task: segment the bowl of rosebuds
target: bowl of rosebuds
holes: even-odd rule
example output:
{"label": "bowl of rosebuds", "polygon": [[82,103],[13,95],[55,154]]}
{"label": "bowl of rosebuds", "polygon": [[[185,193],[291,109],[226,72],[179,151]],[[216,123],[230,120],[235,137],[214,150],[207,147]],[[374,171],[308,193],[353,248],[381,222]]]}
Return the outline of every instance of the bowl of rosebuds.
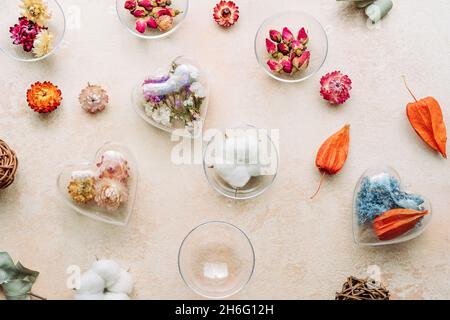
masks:
{"label": "bowl of rosebuds", "polygon": [[156,39],[165,37],[173,33],[180,27],[184,20],[188,11],[189,5],[189,0],[116,0],[116,9],[119,19],[126,29],[136,36],[145,39]]}
{"label": "bowl of rosebuds", "polygon": [[328,50],[328,39],[325,30],[319,21],[312,16],[303,12],[290,11],[276,14],[266,19],[262,24],[258,30],[255,39],[255,52],[258,62],[267,73],[275,79],[285,82],[299,82],[307,79],[313,75],[321,68],[325,61]]}

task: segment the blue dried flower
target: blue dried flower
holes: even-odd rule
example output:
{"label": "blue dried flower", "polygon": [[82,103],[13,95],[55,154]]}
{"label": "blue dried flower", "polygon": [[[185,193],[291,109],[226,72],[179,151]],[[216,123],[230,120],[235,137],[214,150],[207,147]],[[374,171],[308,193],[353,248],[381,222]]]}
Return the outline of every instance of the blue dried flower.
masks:
{"label": "blue dried flower", "polygon": [[361,183],[360,191],[357,193],[356,206],[359,224],[364,224],[367,220],[371,221],[384,212],[393,209],[400,208],[404,208],[416,210],[425,210],[422,206],[424,199],[419,195],[409,194],[400,190],[400,183],[396,178],[386,173],[370,177],[364,177]]}

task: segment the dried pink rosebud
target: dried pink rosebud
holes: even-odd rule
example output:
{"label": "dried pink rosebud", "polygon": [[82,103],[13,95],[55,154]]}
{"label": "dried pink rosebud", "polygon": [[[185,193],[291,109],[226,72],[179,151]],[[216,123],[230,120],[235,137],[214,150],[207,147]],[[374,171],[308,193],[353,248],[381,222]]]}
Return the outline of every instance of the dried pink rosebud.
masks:
{"label": "dried pink rosebud", "polygon": [[276,30],[270,30],[269,33],[271,40],[278,43],[281,42],[282,38],[282,36],[280,32]]}
{"label": "dried pink rosebud", "polygon": [[139,2],[138,0],[138,5],[146,9],[147,10],[151,10],[153,8],[152,4],[150,0],[140,0]]}
{"label": "dried pink rosebud", "polygon": [[136,30],[141,33],[145,33],[147,25],[147,21],[144,19],[138,19],[136,22]]}
{"label": "dried pink rosebud", "polygon": [[292,49],[294,53],[298,56],[299,56],[303,53],[304,47],[299,40],[293,40],[292,43]]}
{"label": "dried pink rosebud", "polygon": [[344,103],[350,96],[350,91],[352,88],[352,81],[348,76],[343,74],[339,71],[334,71],[323,76],[320,81],[321,87],[320,93],[324,99],[328,101],[331,104],[335,105]]}
{"label": "dried pink rosebud", "polygon": [[282,33],[282,39],[285,43],[289,43],[293,41],[291,40],[294,40],[294,37],[291,31],[286,27],[284,27]]}
{"label": "dried pink rosebud", "polygon": [[278,50],[285,55],[289,53],[290,51],[289,46],[286,44],[282,42],[278,44]]}
{"label": "dried pink rosebud", "polygon": [[130,11],[135,9],[137,5],[136,0],[127,0],[124,5],[125,9],[130,10]]}
{"label": "dried pink rosebud", "polygon": [[147,16],[147,14],[146,10],[142,9],[137,9],[132,12],[132,13],[135,17],[140,18]]}
{"label": "dried pink rosebud", "polygon": [[268,65],[271,71],[276,72],[280,72],[282,69],[283,68],[281,64],[275,60],[271,59],[267,61],[267,65]]}
{"label": "dried pink rosebud", "polygon": [[266,48],[268,52],[268,53],[272,55],[273,54],[277,51],[277,47],[275,43],[274,43],[268,39],[266,37]]}
{"label": "dried pink rosebud", "polygon": [[302,55],[293,59],[292,62],[295,68],[296,68],[300,71],[304,71],[309,65],[310,57],[310,51],[305,51]]}
{"label": "dried pink rosebud", "polygon": [[290,74],[293,70],[293,65],[291,61],[289,60],[283,60],[280,62],[284,72]]}
{"label": "dried pink rosebud", "polygon": [[150,28],[155,29],[159,26],[158,25],[156,21],[153,17],[148,17],[147,22],[147,26]]}
{"label": "dried pink rosebud", "polygon": [[297,36],[298,41],[300,41],[303,45],[307,44],[309,39],[307,34],[305,28],[301,28],[298,34],[298,38]]}

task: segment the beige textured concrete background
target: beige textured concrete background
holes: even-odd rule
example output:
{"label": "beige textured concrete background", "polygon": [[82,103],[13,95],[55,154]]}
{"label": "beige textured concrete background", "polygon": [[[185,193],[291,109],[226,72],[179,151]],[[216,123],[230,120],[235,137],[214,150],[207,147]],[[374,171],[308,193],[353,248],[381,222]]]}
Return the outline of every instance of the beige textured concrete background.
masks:
{"label": "beige textured concrete background", "polygon": [[[20,162],[16,183],[0,194],[0,247],[27,266],[41,272],[33,291],[51,299],[69,299],[73,296],[66,286],[66,268],[75,263],[86,269],[96,256],[112,258],[129,268],[136,280],[134,298],[199,298],[183,284],[177,269],[177,251],[184,236],[192,227],[209,220],[225,220],[240,226],[249,234],[256,251],[256,269],[250,284],[234,298],[332,299],[348,275],[364,276],[369,265],[378,265],[395,298],[450,298],[450,196],[450,163],[433,152],[415,135],[405,116],[405,106],[411,99],[402,84],[401,75],[405,73],[417,97],[432,95],[441,103],[446,121],[450,125],[449,103],[450,55],[449,1],[396,0],[394,8],[377,28],[368,28],[363,14],[345,3],[328,0],[237,1],[241,9],[241,19],[235,27],[225,31],[214,25],[211,16],[214,0],[193,0],[185,25],[167,39],[148,41],[139,40],[123,28],[115,14],[113,0],[61,0],[64,10],[73,14],[80,10],[80,27],[67,30],[65,46],[47,61],[30,64],[15,62],[0,54],[0,136],[17,151]],[[196,57],[211,75],[211,97],[207,128],[224,128],[248,122],[263,127],[280,129],[280,149],[281,163],[279,178],[271,190],[258,199],[237,203],[221,197],[210,188],[199,165],[177,166],[170,162],[171,143],[168,135],[151,127],[137,116],[131,107],[130,94],[140,76],[166,64],[177,55]],[[66,162],[91,156],[100,145],[111,140],[128,145],[137,159],[140,170],[140,180],[135,208],[128,227],[122,228],[96,222],[75,213],[60,200],[56,184],[57,171]],[[405,244],[376,248],[359,247],[352,241],[351,214],[353,190],[359,177],[367,167],[385,162],[396,168],[411,191],[420,192],[432,201],[434,215],[432,223],[422,236]],[[319,19],[329,31],[329,56],[322,70],[305,83],[289,85],[271,80],[258,65],[253,52],[253,41],[257,28],[266,16],[288,9],[308,11]],[[351,123],[351,152],[345,168],[338,176],[328,179],[319,196],[313,202],[308,199],[320,179],[314,164],[315,153],[322,141],[346,123]],[[50,80],[61,87],[65,105],[47,117],[41,117],[29,110],[24,99],[26,88],[37,80]],[[338,108],[331,107],[321,100],[318,84],[321,74],[338,68],[350,75],[354,82],[351,101]],[[87,81],[104,84],[109,90],[112,104],[103,114],[91,116],[80,110],[76,97]]]}

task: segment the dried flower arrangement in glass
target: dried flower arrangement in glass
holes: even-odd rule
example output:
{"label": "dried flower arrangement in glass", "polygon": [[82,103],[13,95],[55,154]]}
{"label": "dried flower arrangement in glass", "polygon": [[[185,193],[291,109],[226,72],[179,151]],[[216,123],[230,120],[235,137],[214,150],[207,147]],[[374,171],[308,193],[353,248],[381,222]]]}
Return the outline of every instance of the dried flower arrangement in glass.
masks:
{"label": "dried flower arrangement in glass", "polygon": [[191,231],[184,239],[179,249],[178,260],[179,271],[183,279],[188,287],[198,294],[208,298],[221,299],[229,297],[237,293],[244,288],[246,284],[250,281],[255,265],[255,256],[253,247],[247,235],[239,228],[231,224],[224,222],[213,221],[202,224]]}
{"label": "dried flower arrangement in glass", "polygon": [[18,161],[15,152],[11,149],[7,143],[0,139],[0,190],[5,189],[11,185],[14,181],[18,165]]}
{"label": "dried flower arrangement in glass", "polygon": [[400,177],[394,169],[387,166],[382,167],[375,167],[367,170],[360,179],[355,189],[353,211],[353,231],[355,242],[359,244],[376,246],[403,242],[417,237],[424,231],[430,221],[432,216],[430,203],[421,195],[407,193],[403,190]]}
{"label": "dried flower arrangement in glass", "polygon": [[147,77],[138,84],[135,89],[132,96],[134,106],[137,113],[146,121],[156,127],[163,130],[177,135],[189,137],[198,137],[202,132],[203,124],[206,117],[209,93],[207,80],[205,75],[194,61],[183,57],[178,57],[172,62],[168,72],[163,72],[158,75]]}
{"label": "dried flower arrangement in glass", "polygon": [[282,12],[268,18],[264,21],[258,30],[255,39],[255,52],[258,62],[271,77],[284,82],[299,82],[307,79],[317,72],[321,67],[326,59],[328,48],[328,41],[326,33],[321,24],[312,16],[302,12],[290,11],[288,12]]}
{"label": "dried flower arrangement in glass", "polygon": [[276,177],[278,169],[278,151],[276,146],[268,134],[267,130],[259,129],[249,126],[246,127],[230,129],[223,133],[221,132],[217,134],[211,139],[206,147],[203,160],[204,171],[207,179],[213,189],[225,196],[232,199],[248,199],[256,197],[265,192],[273,183]]}
{"label": "dried flower arrangement in glass", "polygon": [[174,32],[180,27],[186,16],[189,6],[189,0],[116,0],[116,10],[119,18],[124,27],[128,29],[133,34],[141,38],[148,39],[155,39],[165,37]]}
{"label": "dried flower arrangement in glass", "polygon": [[0,48],[7,54],[16,60],[25,61],[37,61],[45,58],[52,54],[62,41],[65,31],[65,17],[62,9],[56,0],[11,0],[2,2],[2,8],[0,11]]}
{"label": "dried flower arrangement in glass", "polygon": [[137,166],[133,156],[128,149],[118,144],[111,143],[107,143],[97,151],[94,162],[86,161],[67,165],[61,172],[57,182],[59,189],[69,206],[78,212],[94,219],[118,225],[126,225],[130,217],[134,202],[138,177]]}

